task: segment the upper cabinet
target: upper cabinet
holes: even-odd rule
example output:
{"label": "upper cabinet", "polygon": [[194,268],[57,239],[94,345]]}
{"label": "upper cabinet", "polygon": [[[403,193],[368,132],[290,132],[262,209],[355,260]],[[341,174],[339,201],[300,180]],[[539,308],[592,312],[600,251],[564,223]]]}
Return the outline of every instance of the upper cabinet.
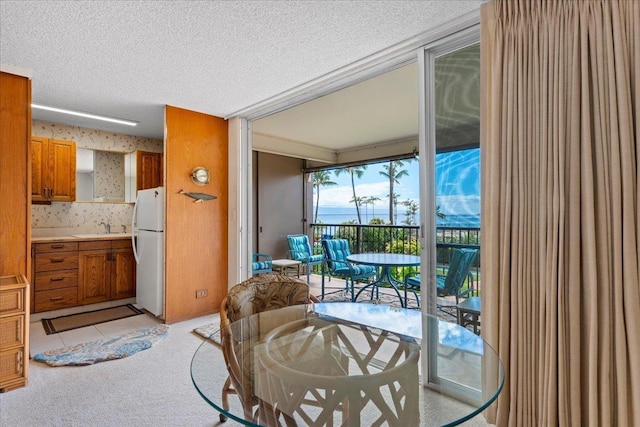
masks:
{"label": "upper cabinet", "polygon": [[125,156],[125,200],[128,202],[135,202],[138,190],[158,187],[163,185],[163,153],[150,152],[138,150]]}
{"label": "upper cabinet", "polygon": [[71,202],[75,201],[76,185],[76,149],[74,141],[59,140],[33,136],[31,140],[32,174],[32,202],[47,202],[54,201]]}

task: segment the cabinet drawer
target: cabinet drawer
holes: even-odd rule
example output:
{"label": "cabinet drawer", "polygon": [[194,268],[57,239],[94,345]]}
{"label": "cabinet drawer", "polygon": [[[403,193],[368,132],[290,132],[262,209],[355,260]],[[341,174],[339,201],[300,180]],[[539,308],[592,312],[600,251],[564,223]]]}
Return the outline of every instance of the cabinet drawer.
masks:
{"label": "cabinet drawer", "polygon": [[24,332],[23,328],[25,323],[25,315],[20,315],[18,316],[13,316],[4,318],[0,318],[0,348],[5,349],[12,347],[19,347],[24,345]]}
{"label": "cabinet drawer", "polygon": [[70,307],[76,306],[78,301],[77,294],[78,292],[76,287],[68,288],[47,291],[37,292],[35,294],[35,312],[47,311]]}
{"label": "cabinet drawer", "polygon": [[78,256],[77,252],[59,252],[61,253],[56,253],[36,255],[35,266],[35,272],[63,270],[76,269],[78,268]]}
{"label": "cabinet drawer", "polygon": [[111,241],[109,240],[97,240],[93,241],[79,242],[79,250],[83,251],[84,250],[91,250],[110,249],[111,247]]}
{"label": "cabinet drawer", "polygon": [[112,243],[112,248],[117,249],[127,249],[127,248],[131,249],[132,247],[132,242],[129,238],[128,240],[113,240]]}
{"label": "cabinet drawer", "polygon": [[76,268],[75,270],[45,271],[36,275],[34,289],[36,292],[71,287],[77,287],[78,283],[78,272]]}
{"label": "cabinet drawer", "polygon": [[78,242],[57,242],[55,243],[39,243],[34,245],[36,253],[53,252],[59,252],[76,251],[78,248]]}
{"label": "cabinet drawer", "polygon": [[10,382],[10,381],[19,379],[23,376],[24,370],[24,347],[5,350],[4,347],[0,353],[0,385]]}
{"label": "cabinet drawer", "polygon": [[9,315],[13,313],[19,313],[25,311],[24,300],[24,289],[7,289],[0,292],[0,315]]}

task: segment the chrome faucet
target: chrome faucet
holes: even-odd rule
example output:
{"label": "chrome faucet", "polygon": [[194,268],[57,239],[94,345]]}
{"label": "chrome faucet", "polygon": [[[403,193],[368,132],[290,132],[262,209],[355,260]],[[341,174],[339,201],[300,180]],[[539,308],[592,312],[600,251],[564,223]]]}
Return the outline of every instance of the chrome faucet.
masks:
{"label": "chrome faucet", "polygon": [[97,225],[102,225],[106,228],[105,229],[106,234],[110,234],[110,224],[103,222],[102,222]]}
{"label": "chrome faucet", "polygon": [[123,233],[127,233],[127,226],[124,224],[122,224],[121,227],[122,227],[122,231]]}

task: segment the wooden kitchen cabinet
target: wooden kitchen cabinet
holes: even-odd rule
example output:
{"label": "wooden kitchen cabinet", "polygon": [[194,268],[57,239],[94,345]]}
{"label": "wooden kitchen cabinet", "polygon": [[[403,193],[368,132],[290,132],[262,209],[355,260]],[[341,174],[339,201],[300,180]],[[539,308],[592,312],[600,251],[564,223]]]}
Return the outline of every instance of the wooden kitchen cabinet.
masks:
{"label": "wooden kitchen cabinet", "polygon": [[130,202],[134,202],[138,191],[144,189],[153,188],[163,186],[163,153],[150,152],[138,150],[134,152],[128,153],[125,157],[125,201]]}
{"label": "wooden kitchen cabinet", "polygon": [[75,201],[76,185],[76,149],[74,141],[59,140],[33,136],[31,140],[32,186],[32,202],[46,202],[55,201],[70,202]]}
{"label": "wooden kitchen cabinet", "polygon": [[89,242],[80,242],[79,253],[79,304],[83,305],[131,297],[135,297],[135,262],[130,240],[99,240]]}
{"label": "wooden kitchen cabinet", "polygon": [[94,240],[62,241],[33,243],[34,312],[48,311],[132,297],[136,296],[136,266],[130,239],[117,239],[111,240],[103,238]]}
{"label": "wooden kitchen cabinet", "polygon": [[79,267],[78,272],[79,288],[78,292],[79,304],[83,305],[108,301],[110,297],[111,269],[111,241],[107,240],[98,240],[100,241],[80,242],[79,247]]}
{"label": "wooden kitchen cabinet", "polygon": [[34,266],[33,276],[34,290],[34,312],[48,311],[71,307],[78,305],[78,242],[64,242],[38,243],[33,244]]}
{"label": "wooden kitchen cabinet", "polygon": [[28,377],[29,341],[29,285],[24,275],[0,277],[0,392],[5,392],[17,388],[26,386]]}
{"label": "wooden kitchen cabinet", "polygon": [[137,190],[152,188],[162,186],[162,153],[156,153],[140,151],[137,158],[138,174]]}

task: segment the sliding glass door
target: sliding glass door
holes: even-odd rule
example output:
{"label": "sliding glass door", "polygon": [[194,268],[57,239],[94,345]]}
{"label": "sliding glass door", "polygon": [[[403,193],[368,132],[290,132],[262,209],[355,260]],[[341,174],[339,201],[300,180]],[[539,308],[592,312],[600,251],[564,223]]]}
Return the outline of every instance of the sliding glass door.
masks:
{"label": "sliding glass door", "polygon": [[[437,276],[446,274],[452,251],[462,247],[479,248],[480,226],[480,159],[479,155],[480,121],[479,99],[480,95],[480,56],[478,29],[473,28],[426,46],[420,59],[421,105],[420,150],[422,234],[422,281],[421,288],[423,312],[456,323],[456,296],[440,296],[436,290]],[[423,384],[447,391],[454,397],[473,403],[480,400],[481,378],[475,388],[469,379],[464,366],[459,366],[460,358],[438,354],[438,340],[443,341],[443,331],[436,324],[424,321],[423,326]],[[471,274],[464,286],[477,286],[479,277],[478,259],[475,260]],[[471,354],[464,357],[475,357]]]}

